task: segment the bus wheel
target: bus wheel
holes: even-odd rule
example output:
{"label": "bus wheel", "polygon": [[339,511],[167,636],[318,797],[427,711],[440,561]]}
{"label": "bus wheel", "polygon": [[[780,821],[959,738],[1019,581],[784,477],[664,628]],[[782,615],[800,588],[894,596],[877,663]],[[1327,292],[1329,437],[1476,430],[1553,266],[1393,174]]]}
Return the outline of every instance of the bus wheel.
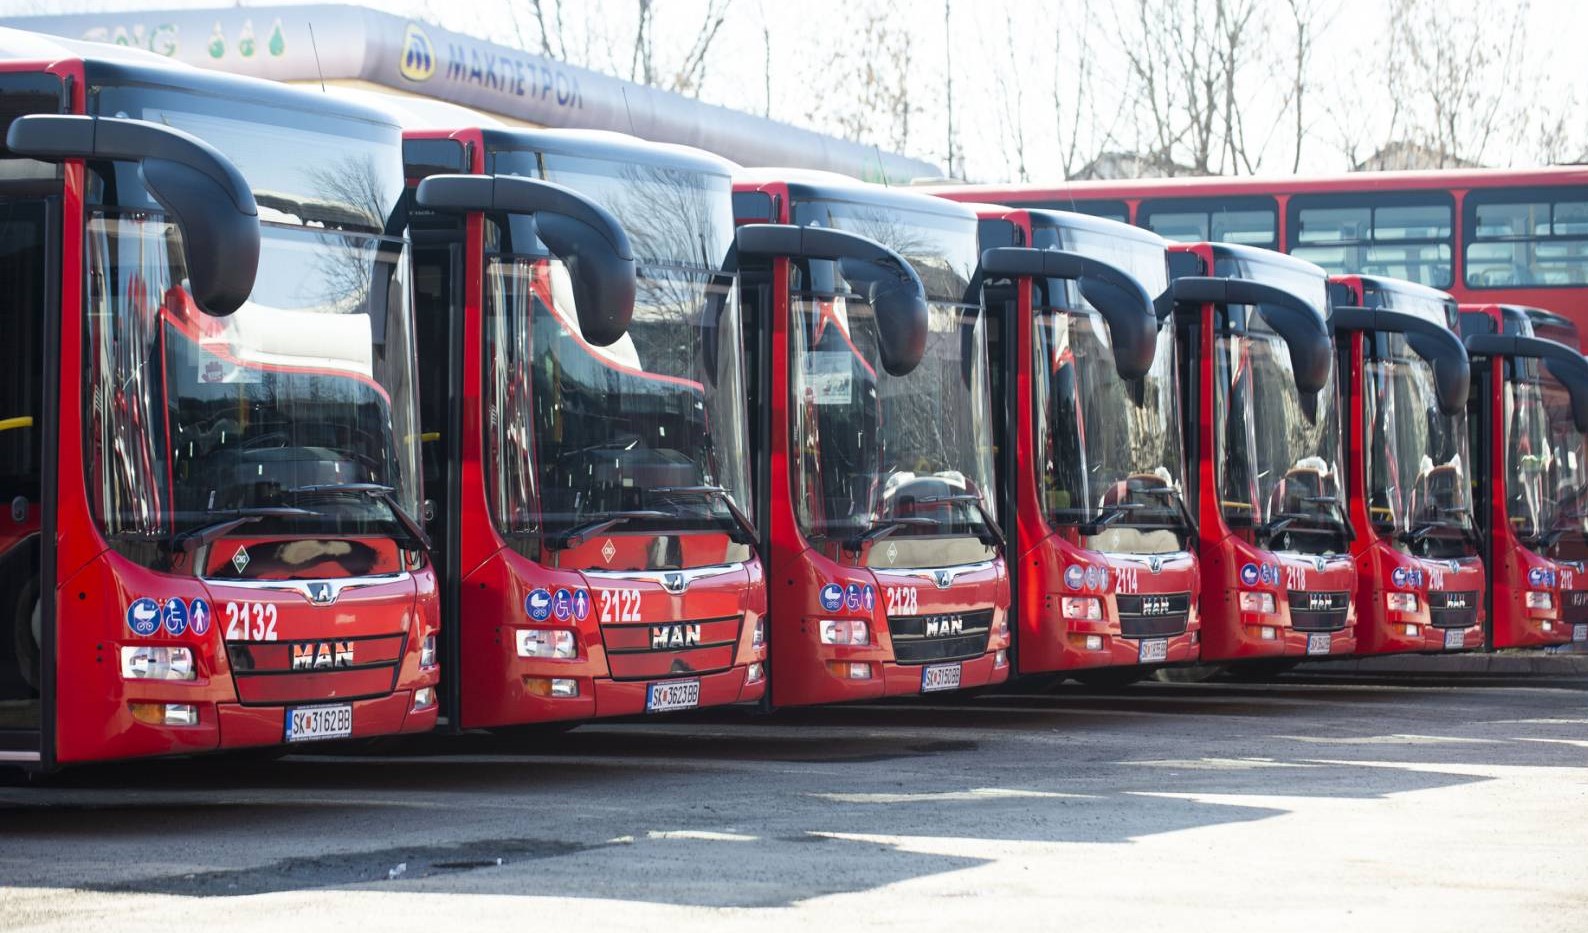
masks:
{"label": "bus wheel", "polygon": [[41,679],[40,673],[41,609],[38,583],[36,577],[29,580],[23,585],[13,612],[13,645],[19,673],[23,681],[35,692],[39,690]]}
{"label": "bus wheel", "polygon": [[1119,690],[1136,683],[1145,678],[1149,672],[1133,667],[1119,667],[1094,670],[1073,672],[1069,676],[1084,686],[1096,690]]}

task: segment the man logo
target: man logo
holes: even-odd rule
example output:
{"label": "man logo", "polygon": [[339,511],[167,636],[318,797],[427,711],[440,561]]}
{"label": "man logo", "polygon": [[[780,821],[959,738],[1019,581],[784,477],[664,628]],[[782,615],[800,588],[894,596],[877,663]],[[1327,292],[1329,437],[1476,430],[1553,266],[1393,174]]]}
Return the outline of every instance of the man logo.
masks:
{"label": "man logo", "polygon": [[674,624],[650,627],[651,650],[667,650],[697,646],[700,642],[701,628],[700,624]]}
{"label": "man logo", "polygon": [[426,81],[433,76],[436,67],[434,49],[427,35],[415,24],[409,23],[405,33],[400,68],[400,72],[405,79],[416,82]]}
{"label": "man logo", "polygon": [[935,585],[940,589],[947,589],[952,585],[956,574],[950,570],[934,570],[933,575]]}
{"label": "man logo", "polygon": [[1318,592],[1313,592],[1308,594],[1308,610],[1317,612],[1329,610],[1333,608],[1333,602],[1331,597],[1328,593]]}
{"label": "man logo", "polygon": [[351,667],[354,663],[354,643],[350,641],[337,641],[335,642],[310,642],[294,643],[291,647],[291,666],[293,671],[330,669]]}
{"label": "man logo", "polygon": [[1147,562],[1150,573],[1156,575],[1161,573],[1163,566],[1162,558],[1157,556],[1149,556]]}
{"label": "man logo", "polygon": [[311,582],[307,586],[308,597],[313,605],[329,605],[335,602],[337,595],[337,591],[328,581]]}
{"label": "man logo", "polygon": [[924,629],[924,636],[928,638],[947,637],[961,635],[963,631],[964,623],[962,618],[958,616],[928,618],[925,622]]}
{"label": "man logo", "polygon": [[668,593],[675,594],[683,593],[688,583],[684,574],[675,572],[671,572],[664,575],[661,582],[664,588]]}
{"label": "man logo", "polygon": [[1171,614],[1172,610],[1169,598],[1165,596],[1147,596],[1142,598],[1141,607],[1141,615],[1146,616],[1163,616]]}
{"label": "man logo", "polygon": [[1327,568],[1327,563],[1324,557],[1318,556],[1313,558],[1314,568],[1319,572],[1324,572]]}

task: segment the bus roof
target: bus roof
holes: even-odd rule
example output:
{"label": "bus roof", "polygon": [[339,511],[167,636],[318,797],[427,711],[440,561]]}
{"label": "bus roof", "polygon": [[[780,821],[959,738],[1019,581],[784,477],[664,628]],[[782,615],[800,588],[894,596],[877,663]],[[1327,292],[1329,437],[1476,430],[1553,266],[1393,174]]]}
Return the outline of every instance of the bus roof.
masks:
{"label": "bus roof", "polygon": [[706,151],[677,144],[651,142],[630,135],[607,130],[486,128],[480,131],[487,151],[522,151],[545,152],[577,157],[667,167],[707,174],[730,176],[739,168],[735,163]]}
{"label": "bus roof", "polygon": [[785,185],[792,201],[827,200],[901,210],[935,214],[974,222],[976,214],[968,207],[960,203],[932,196],[916,188],[889,187],[862,181],[834,173],[792,168],[754,168],[736,171],[734,177],[736,188],[757,188],[773,184]]}
{"label": "bus roof", "polygon": [[1356,280],[1361,282],[1364,288],[1370,288],[1385,292],[1391,292],[1411,298],[1440,302],[1454,301],[1453,297],[1447,292],[1404,279],[1387,276],[1364,274],[1330,275],[1330,281]]}

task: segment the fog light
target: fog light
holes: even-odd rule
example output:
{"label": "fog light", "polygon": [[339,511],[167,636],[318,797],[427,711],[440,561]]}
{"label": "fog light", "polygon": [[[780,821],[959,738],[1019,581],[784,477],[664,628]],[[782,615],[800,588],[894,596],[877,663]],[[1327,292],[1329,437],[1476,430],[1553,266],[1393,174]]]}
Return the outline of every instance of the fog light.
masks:
{"label": "fog light", "polygon": [[1413,593],[1390,592],[1385,594],[1385,599],[1387,610],[1393,612],[1410,613],[1417,612],[1419,605],[1417,595]]}
{"label": "fog light", "polygon": [[1094,597],[1062,597],[1061,602],[1061,613],[1064,619],[1085,620],[1101,620],[1102,616],[1100,600]]}
{"label": "fog light", "polygon": [[574,659],[577,655],[574,632],[570,630],[522,629],[517,632],[517,652],[520,657],[531,658]]}
{"label": "fog light", "polygon": [[762,662],[751,662],[746,669],[746,685],[758,683],[764,679],[764,668]]}
{"label": "fog light", "polygon": [[579,696],[579,688],[577,680],[566,678],[548,678],[526,677],[523,680],[525,691],[529,694],[534,696],[556,698],[575,698]]}
{"label": "fog light", "polygon": [[1277,628],[1269,626],[1261,626],[1259,632],[1261,640],[1277,640]]}
{"label": "fog light", "polygon": [[1553,629],[1552,622],[1549,620],[1542,620],[1542,631],[1547,632],[1551,632]]}
{"label": "fog light", "polygon": [[188,704],[144,703],[134,702],[129,704],[130,711],[135,719],[148,724],[166,726],[193,726],[198,724],[199,719],[196,705]]}
{"label": "fog light", "polygon": [[765,618],[759,618],[757,621],[753,630],[752,643],[751,647],[754,649],[759,649],[764,647],[766,643],[766,622]]}
{"label": "fog light", "polygon": [[[1240,612],[1260,614],[1274,614],[1276,610],[1276,602],[1274,594],[1268,592],[1240,591],[1238,595]],[[1274,637],[1265,634],[1265,638]]]}
{"label": "fog light", "polygon": [[1418,625],[1413,624],[1405,624],[1405,633],[1407,637],[1416,637],[1419,633]]}
{"label": "fog light", "polygon": [[437,667],[436,650],[436,635],[432,633],[425,636],[421,643],[419,666],[420,670],[433,670]]}
{"label": "fog light", "polygon": [[414,692],[411,712],[417,712],[427,710],[434,706],[436,702],[435,688],[430,687],[419,688]]}
{"label": "fog light", "polygon": [[1192,631],[1190,634],[1190,644],[1194,645],[1198,645],[1200,641],[1200,631]]}
{"label": "fog light", "polygon": [[820,643],[827,645],[865,645],[870,644],[868,623],[858,620],[820,620]]}
{"label": "fog light", "polygon": [[1006,667],[1008,662],[1007,651],[1003,649],[1000,649],[995,652],[994,659],[994,664],[995,668],[1001,668]]}
{"label": "fog light", "polygon": [[866,662],[827,662],[828,670],[832,675],[841,679],[854,680],[870,680],[872,676],[871,665]]}
{"label": "fog light", "polygon": [[138,645],[121,647],[121,670],[124,678],[139,680],[193,680],[196,676],[192,652],[188,647]]}
{"label": "fog light", "polygon": [[1010,636],[1010,631],[1006,615],[1000,618],[996,631],[996,636],[1001,639],[1008,639]]}
{"label": "fog light", "polygon": [[1085,637],[1085,649],[1093,651],[1102,650],[1103,646],[1103,637],[1099,635],[1089,635]]}
{"label": "fog light", "polygon": [[1545,591],[1527,591],[1524,598],[1526,608],[1534,610],[1549,610],[1554,608],[1553,594]]}

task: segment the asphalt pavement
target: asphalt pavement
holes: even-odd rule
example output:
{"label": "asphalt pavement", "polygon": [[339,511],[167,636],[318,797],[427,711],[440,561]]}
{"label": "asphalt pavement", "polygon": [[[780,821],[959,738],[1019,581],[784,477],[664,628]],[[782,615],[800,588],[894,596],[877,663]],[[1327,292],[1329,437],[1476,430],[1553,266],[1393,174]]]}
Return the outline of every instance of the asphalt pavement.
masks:
{"label": "asphalt pavement", "polygon": [[1269,684],[1143,684],[1113,695],[1072,686],[753,716],[740,710],[581,728],[563,735],[429,737],[405,749],[374,747],[273,760],[226,758],[134,764],[69,772],[48,786],[0,786],[0,930],[523,930],[1041,929],[1154,931],[1588,931],[1588,677],[1573,675],[1431,683],[1301,673]]}

